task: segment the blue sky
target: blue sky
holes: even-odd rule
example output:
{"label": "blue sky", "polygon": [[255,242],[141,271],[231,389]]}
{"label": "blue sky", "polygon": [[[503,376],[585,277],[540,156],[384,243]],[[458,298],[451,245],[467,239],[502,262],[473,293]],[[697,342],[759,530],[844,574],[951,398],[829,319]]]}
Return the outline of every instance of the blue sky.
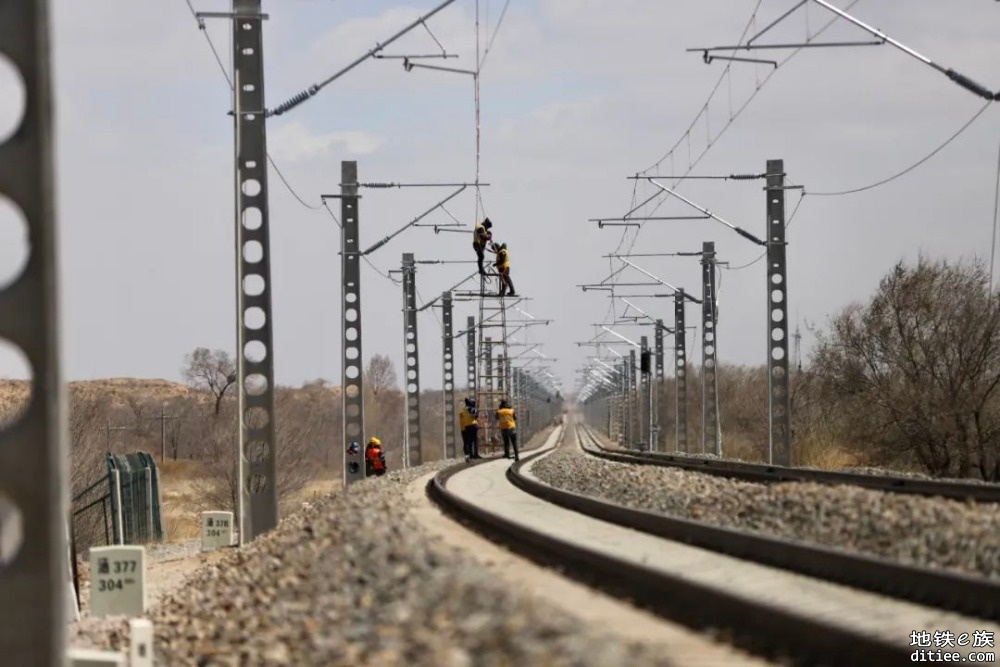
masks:
{"label": "blue sky", "polygon": [[[178,378],[183,355],[197,346],[233,349],[235,329],[232,199],[232,133],[228,90],[184,1],[136,3],[123,0],[53,0],[64,369],[67,379],[127,376]],[[599,230],[586,218],[620,215],[630,207],[633,185],[624,177],[652,164],[686,131],[725,65],[705,65],[688,47],[730,43],[738,37],[755,3],[735,0],[513,0],[482,77],[482,174],[487,211],[511,249],[517,290],[533,298],[524,309],[555,324],[531,330],[568,384],[587,352],[565,343],[587,338],[609,307],[604,296],[573,287],[604,278],[621,230]],[[705,174],[762,171],[767,158],[784,158],[791,179],[814,192],[859,186],[895,173],[930,152],[975,112],[982,102],[927,67],[889,47],[806,50],[782,66],[693,172]],[[822,321],[853,300],[864,299],[895,261],[922,253],[952,257],[989,254],[1000,118],[991,107],[967,132],[923,167],[888,185],[850,197],[807,197],[789,233],[789,296],[792,328]],[[362,181],[472,180],[475,160],[471,77],[416,70],[407,74],[397,61],[369,61],[269,126],[269,149],[297,192],[311,205],[338,187],[341,160],[358,160]],[[339,239],[329,217],[299,205],[272,172],[270,179],[276,376],[283,385],[340,376]],[[266,95],[269,107],[324,78],[434,5],[431,1],[265,0]],[[995,3],[879,2],[860,0],[850,12],[939,61],[995,89],[1000,10]],[[722,274],[718,355],[724,363],[763,364],[766,329],[762,266]],[[753,259],[757,250],[721,226],[699,222],[646,225],[635,247],[645,252],[692,250],[714,239],[721,259],[738,265]],[[401,364],[401,288],[365,269],[364,354],[388,353]],[[758,232],[763,228],[764,200],[757,184],[690,181],[681,191],[725,218]],[[369,191],[360,208],[364,246],[397,228],[436,200],[437,191]],[[414,229],[371,257],[381,269],[398,268],[402,251],[427,259],[469,258],[467,237]],[[691,136],[695,154],[729,116],[729,88],[737,108],[769,68],[735,64],[723,90]],[[458,0],[428,23],[438,38],[461,57],[447,65],[467,68],[473,60],[475,0]],[[424,386],[440,386],[439,324],[430,312],[420,316]],[[695,261],[650,258],[641,265],[670,282],[697,290],[701,276]],[[421,267],[417,285],[426,299],[457,281],[465,267]],[[775,41],[800,41],[808,28],[802,10],[772,35]],[[427,51],[434,46],[428,35],[415,31],[387,51]],[[760,28],[794,3],[763,0],[756,21]],[[217,19],[208,28],[227,63],[228,31]],[[464,194],[449,210],[472,223],[474,200]],[[825,38],[867,39],[859,30],[838,24]],[[9,354],[0,354],[0,376],[23,372]],[[647,301],[648,309],[670,321],[670,304]],[[809,31],[827,17],[817,5],[810,5]],[[688,209],[672,200],[658,214],[680,215]],[[222,11],[229,3],[201,0],[197,9]],[[12,96],[0,77],[0,116]],[[504,2],[490,1],[491,26]]]}

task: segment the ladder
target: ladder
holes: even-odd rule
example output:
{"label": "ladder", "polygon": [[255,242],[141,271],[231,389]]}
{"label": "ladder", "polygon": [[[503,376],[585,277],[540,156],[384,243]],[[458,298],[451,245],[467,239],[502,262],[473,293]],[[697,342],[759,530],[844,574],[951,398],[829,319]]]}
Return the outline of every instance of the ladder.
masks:
{"label": "ladder", "polygon": [[480,276],[477,358],[477,372],[475,394],[479,417],[479,450],[482,455],[491,455],[502,451],[502,442],[494,415],[502,398],[510,398],[510,369],[505,297],[498,297],[498,288],[494,289],[494,282],[499,286],[499,276],[494,271]]}

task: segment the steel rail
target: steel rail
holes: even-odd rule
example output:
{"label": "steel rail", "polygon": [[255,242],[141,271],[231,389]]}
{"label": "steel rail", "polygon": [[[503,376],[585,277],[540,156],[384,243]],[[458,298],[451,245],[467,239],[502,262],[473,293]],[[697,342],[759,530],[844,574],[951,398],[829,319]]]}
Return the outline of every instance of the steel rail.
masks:
{"label": "steel rail", "polygon": [[[807,617],[758,601],[746,599],[724,590],[703,585],[682,577],[601,553],[586,546],[561,540],[484,509],[448,490],[448,479],[473,465],[481,465],[485,460],[469,464],[461,464],[441,470],[427,484],[427,495],[446,512],[490,539],[540,564],[556,567],[561,573],[628,600],[665,617],[699,628],[726,629],[735,644],[766,656],[780,656],[800,665],[834,664],[885,665],[909,660],[910,651],[907,647],[840,627],[831,627],[821,620]],[[542,451],[526,457],[507,470],[507,479],[532,482],[518,473],[523,466],[548,451]]]}
{"label": "steel rail", "polygon": [[[663,538],[690,544],[740,558],[896,598],[994,621],[1000,620],[1000,581],[970,575],[896,563],[864,554],[847,552],[803,541],[789,540],[731,528],[726,528],[652,512],[623,507],[594,498],[562,490],[519,474],[520,466],[514,465],[507,478],[525,492],[562,507]],[[587,429],[577,429],[593,442],[593,436]]]}
{"label": "steel rail", "polygon": [[707,474],[755,482],[811,482],[834,485],[852,485],[886,492],[916,495],[930,497],[936,496],[954,500],[973,501],[977,503],[1000,503],[1000,485],[962,482],[950,482],[918,478],[789,467],[699,457],[695,455],[679,455],[663,453],[618,451],[604,447],[591,436],[597,450],[588,453],[601,458],[620,462],[680,468]]}

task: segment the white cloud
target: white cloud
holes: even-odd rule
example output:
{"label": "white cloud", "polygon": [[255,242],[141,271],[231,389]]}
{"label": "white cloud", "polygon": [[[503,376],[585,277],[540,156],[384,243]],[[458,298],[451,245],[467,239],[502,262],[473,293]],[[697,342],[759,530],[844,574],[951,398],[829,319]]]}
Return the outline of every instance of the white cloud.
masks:
{"label": "white cloud", "polygon": [[[232,131],[228,98],[216,64],[184,3],[57,0],[54,5],[60,235],[67,376],[175,375],[182,355],[197,345],[233,346]],[[647,166],[683,133],[723,69],[683,49],[736,39],[751,8],[744,0],[544,0],[513,0],[483,78],[483,172],[489,213],[512,248],[517,289],[535,299],[530,312],[556,322],[531,334],[555,344],[585,337],[608,304],[572,286],[604,277],[619,231],[587,224],[587,217],[621,214],[628,208],[633,186],[624,176]],[[777,74],[695,171],[702,174],[758,172],[767,158],[784,158],[792,179],[814,192],[863,185],[900,170],[942,142],[981,102],[937,73],[889,47],[806,50]],[[789,234],[790,318],[816,321],[852,299],[864,298],[891,264],[923,247],[949,257],[988,249],[999,121],[995,108],[931,162],[896,182],[852,198],[807,197]],[[468,180],[473,166],[471,87],[468,77],[404,70],[397,61],[369,61],[290,114],[269,122],[269,149],[302,198],[315,205],[321,192],[336,192],[341,160],[358,157],[362,178],[374,180]],[[308,211],[272,179],[271,219],[277,381],[339,376],[339,235],[325,211]],[[373,0],[363,3],[269,2],[266,28],[267,94],[271,105],[337,70],[434,5],[423,0]],[[856,14],[933,58],[989,85],[1000,18],[994,7],[912,0],[908,3],[859,3]],[[757,267],[724,276],[719,359],[739,363],[761,363],[765,347],[764,276]],[[737,264],[753,259],[757,250],[725,228],[693,222],[646,226],[636,247],[646,252],[698,249],[702,241],[715,240],[720,256]],[[365,354],[388,353],[400,364],[399,289],[365,268]],[[685,193],[724,217],[759,233],[765,204],[757,184],[685,183]],[[391,232],[428,206],[438,193],[374,191],[362,201],[364,243]],[[382,270],[397,267],[401,251],[416,252],[419,258],[469,258],[466,236],[415,229],[372,256]],[[434,33],[459,58],[446,64],[464,68],[473,62],[473,3],[455,3],[428,22]],[[711,110],[711,129],[717,129],[756,83],[754,65],[739,64]],[[430,312],[420,317],[424,384],[440,386],[439,327]],[[698,288],[698,262],[649,259],[647,268],[676,284]],[[417,278],[423,295],[434,295],[458,280],[451,267],[428,267]],[[396,54],[437,48],[421,28],[387,49]],[[555,349],[564,378],[580,360],[581,350]],[[226,21],[211,21],[209,29],[228,64]],[[772,33],[775,42],[803,36],[799,17]],[[470,191],[450,209],[465,221],[475,211]],[[765,2],[756,25],[763,26],[784,9]],[[695,155],[707,139],[704,122],[693,128]],[[226,9],[227,2],[202,0],[198,9]],[[673,201],[660,214],[689,212]],[[860,36],[846,29],[827,35],[839,39]],[[671,318],[661,301],[648,309]],[[823,18],[813,7],[812,28]],[[683,145],[677,166],[687,166]]]}
{"label": "white cloud", "polygon": [[324,133],[314,133],[302,123],[293,120],[269,132],[268,141],[268,148],[273,157],[283,162],[294,162],[329,157],[340,150],[355,156],[361,156],[373,154],[386,143],[383,139],[369,132],[361,130],[349,130]]}

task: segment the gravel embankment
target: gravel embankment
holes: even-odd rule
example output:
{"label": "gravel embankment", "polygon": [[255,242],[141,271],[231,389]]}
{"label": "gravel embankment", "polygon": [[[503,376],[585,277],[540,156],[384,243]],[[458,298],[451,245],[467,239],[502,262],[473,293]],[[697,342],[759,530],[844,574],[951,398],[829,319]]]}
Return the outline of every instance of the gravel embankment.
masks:
{"label": "gravel embankment", "polygon": [[[837,468],[827,468],[811,465],[796,465],[795,468],[832,472],[837,472],[906,478],[935,481],[982,485],[994,485],[998,483],[974,478],[940,477],[917,471],[871,466],[860,466]],[[758,465],[763,464],[761,460],[744,459],[730,456],[724,457],[709,453],[697,453],[674,451],[663,452],[678,458],[691,459],[695,461],[708,460],[722,460],[730,462],[753,464]],[[627,453],[634,453],[634,450],[625,449],[615,444],[609,445],[602,442],[603,446],[614,452]]]}
{"label": "gravel embankment", "polygon": [[[450,463],[439,462],[354,485],[284,520],[275,531],[203,568],[152,610],[159,665],[432,665],[436,667],[484,665],[670,665],[661,646],[629,643],[610,637],[550,606],[504,586],[468,556],[431,540],[406,521],[405,484]],[[100,645],[127,645],[127,629],[120,629],[113,641],[105,631],[116,622],[109,618],[93,640]]]}
{"label": "gravel embankment", "polygon": [[1000,579],[1000,506],[880,492],[849,486],[829,486],[812,483],[784,483],[767,485],[739,481],[676,469],[625,464],[589,457],[575,447],[565,447],[534,464],[531,471],[542,480],[559,488],[608,500],[634,508],[786,538],[795,538],[917,565],[951,569]]}

